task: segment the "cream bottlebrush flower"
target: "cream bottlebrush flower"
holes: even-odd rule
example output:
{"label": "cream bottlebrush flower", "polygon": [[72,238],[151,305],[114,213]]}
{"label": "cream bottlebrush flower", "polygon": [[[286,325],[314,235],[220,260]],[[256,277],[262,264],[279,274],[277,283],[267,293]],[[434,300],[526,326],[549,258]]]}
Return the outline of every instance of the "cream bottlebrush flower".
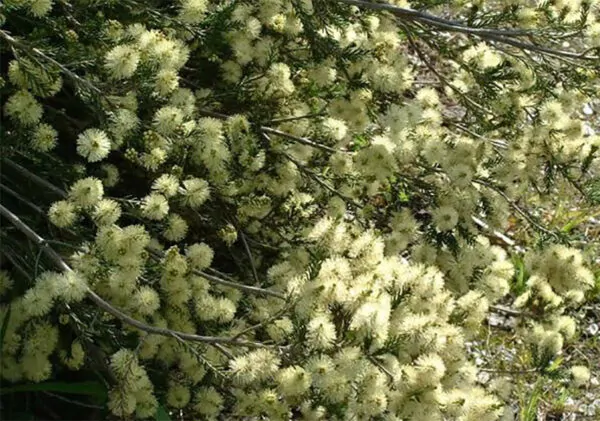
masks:
{"label": "cream bottlebrush flower", "polygon": [[183,181],[183,199],[184,203],[194,209],[196,209],[206,202],[210,195],[210,190],[208,184],[204,179],[194,178]]}
{"label": "cream bottlebrush flower", "polygon": [[80,301],[84,299],[88,291],[87,285],[83,277],[79,274],[73,271],[62,273],[58,280],[57,290],[59,297],[64,301],[68,303]]}
{"label": "cream bottlebrush flower", "polygon": [[76,340],[72,342],[70,352],[70,356],[68,356],[66,351],[61,350],[59,354],[61,361],[69,368],[73,370],[77,370],[81,368],[85,362],[85,352],[83,347],[80,341]]}
{"label": "cream bottlebrush flower", "polygon": [[453,184],[458,188],[463,189],[469,187],[473,178],[474,172],[470,166],[465,164],[456,164],[449,168],[447,172]]}
{"label": "cream bottlebrush flower", "polygon": [[393,66],[379,63],[374,63],[370,70],[370,77],[374,88],[382,92],[397,92],[402,83],[401,76]]}
{"label": "cream bottlebrush flower", "polygon": [[37,127],[32,136],[31,140],[31,144],[34,149],[41,152],[47,152],[55,148],[57,143],[58,133],[53,127],[48,124],[42,123]]}
{"label": "cream bottlebrush flower", "polygon": [[158,294],[155,290],[148,286],[142,286],[134,293],[133,298],[133,304],[135,311],[142,315],[147,316],[154,314],[160,307],[160,298]]}
{"label": "cream bottlebrush flower", "polygon": [[444,361],[438,354],[428,354],[427,355],[423,355],[416,360],[416,368],[411,367],[412,370],[415,370],[415,377],[408,376],[414,381],[417,388],[430,386],[440,382],[446,371]]}
{"label": "cream bottlebrush flower", "polygon": [[262,26],[261,22],[257,19],[253,17],[251,17],[245,22],[245,26],[243,30],[243,31],[249,38],[254,40],[260,37]]}
{"label": "cream bottlebrush flower", "polygon": [[427,107],[434,107],[439,105],[439,96],[436,90],[432,88],[422,88],[417,92],[416,97],[417,101],[421,104]]}
{"label": "cream bottlebrush flower", "polygon": [[38,18],[43,17],[48,14],[51,10],[53,5],[53,0],[31,0],[28,5],[30,11],[32,15]]}
{"label": "cream bottlebrush flower", "polygon": [[224,62],[221,66],[222,77],[224,81],[229,83],[234,84],[238,83],[241,79],[243,75],[243,70],[241,66],[232,60],[229,60]]}
{"label": "cream bottlebrush flower", "polygon": [[167,136],[174,134],[178,128],[182,125],[184,117],[183,112],[179,108],[171,106],[165,106],[156,111],[154,118],[153,123],[157,131],[161,134]]}
{"label": "cream bottlebrush flower", "polygon": [[577,321],[571,317],[567,316],[560,316],[554,323],[557,329],[567,340],[572,339],[575,335],[577,327]]}
{"label": "cream bottlebrush flower", "polygon": [[310,71],[308,76],[315,85],[320,88],[325,87],[331,85],[335,81],[337,74],[336,68],[332,67],[333,63],[326,63],[317,67],[311,71]]}
{"label": "cream bottlebrush flower", "polygon": [[54,301],[53,296],[48,294],[47,292],[39,288],[34,287],[28,290],[23,296],[20,301],[22,306],[25,311],[25,318],[40,317],[49,313],[53,307]]}
{"label": "cream bottlebrush flower", "polygon": [[61,201],[58,201],[52,204],[48,212],[48,216],[51,222],[55,225],[61,228],[66,228],[72,225],[75,221],[77,217],[76,208],[71,202],[65,200]]}
{"label": "cream bottlebrush flower", "polygon": [[301,367],[297,366],[293,366],[280,370],[277,377],[278,388],[283,395],[287,397],[295,397],[303,394],[309,390],[312,382],[311,379],[311,374]]}
{"label": "cream bottlebrush flower", "polygon": [[572,378],[572,382],[575,387],[580,387],[586,384],[589,380],[591,376],[588,368],[584,366],[573,366],[570,371]]}
{"label": "cream bottlebrush flower", "polygon": [[222,396],[212,387],[202,387],[197,390],[194,400],[195,404],[193,407],[194,411],[209,418],[213,418],[219,415],[223,408],[224,400]]}
{"label": "cream bottlebrush flower", "polygon": [[105,226],[114,224],[121,216],[122,211],[120,205],[115,201],[111,199],[101,199],[95,206],[92,215],[94,222],[99,226]]}
{"label": "cream bottlebrush flower", "polygon": [[144,198],[141,207],[142,215],[147,218],[153,220],[161,220],[166,217],[169,211],[169,205],[167,199],[163,196],[159,194],[152,193]]}
{"label": "cream bottlebrush flower", "polygon": [[157,410],[159,405],[157,400],[155,396],[148,390],[141,397],[139,391],[136,397],[137,403],[135,413],[136,417],[140,419],[146,419],[151,418],[156,416]]}
{"label": "cream bottlebrush flower", "polygon": [[11,96],[6,103],[5,110],[6,115],[16,120],[25,126],[31,126],[37,124],[43,116],[43,109],[39,102],[34,98],[32,94],[22,89]]}
{"label": "cream bottlebrush flower", "polygon": [[[162,34],[152,39],[146,47],[148,54],[152,61],[162,69],[171,69],[176,70],[181,68],[187,60],[189,56],[189,50],[185,44],[181,41],[176,39],[175,40],[164,37]],[[140,46],[144,41],[140,36]]]}
{"label": "cream bottlebrush flower", "polygon": [[154,181],[152,185],[152,189],[168,198],[175,196],[177,194],[179,187],[179,182],[178,178],[173,175],[169,174],[164,174]]}
{"label": "cream bottlebrush flower", "polygon": [[328,349],[332,347],[336,339],[336,333],[335,326],[326,314],[320,314],[313,318],[307,325],[307,330],[306,339],[309,345],[317,349]]}
{"label": "cream bottlebrush flower", "polygon": [[138,118],[134,111],[124,108],[122,108],[110,114],[110,120],[109,131],[115,139],[115,144],[113,144],[113,150],[120,145],[125,137],[138,128],[140,123]]}
{"label": "cream bottlebrush flower", "polygon": [[232,321],[235,315],[236,311],[236,306],[234,302],[227,298],[218,298],[214,303],[214,312],[215,320],[221,323],[228,323]]}
{"label": "cream bottlebrush flower", "polygon": [[119,382],[124,382],[133,375],[140,370],[138,359],[134,352],[126,348],[122,348],[110,357],[110,367]]}
{"label": "cream bottlebrush flower", "polygon": [[166,161],[167,157],[167,152],[165,149],[156,147],[152,149],[149,153],[144,153],[141,158],[141,162],[146,169],[150,171],[157,171],[160,166]]}
{"label": "cream bottlebrush flower", "polygon": [[1,297],[7,293],[12,288],[14,283],[10,276],[8,272],[3,270],[0,270],[0,297]]}
{"label": "cream bottlebrush flower", "polygon": [[189,388],[181,384],[171,383],[168,389],[166,399],[169,406],[176,408],[184,408],[190,402],[191,396]]}
{"label": "cream bottlebrush flower", "polygon": [[291,95],[295,89],[294,83],[290,80],[291,75],[291,71],[288,65],[284,63],[276,63],[271,66],[267,72],[267,88],[270,93],[277,93],[286,96]]}
{"label": "cream bottlebrush flower", "polygon": [[188,229],[188,225],[186,221],[179,215],[175,214],[171,214],[166,220],[167,226],[163,233],[164,238],[168,240],[173,242],[180,241],[184,239],[187,233]]}
{"label": "cream bottlebrush flower", "polygon": [[562,349],[564,344],[564,340],[563,336],[559,333],[554,331],[548,331],[544,333],[538,346],[539,351],[540,355],[546,357],[551,358],[557,355]]}
{"label": "cream bottlebrush flower", "polygon": [[238,237],[238,232],[236,228],[231,224],[227,224],[227,225],[220,230],[219,230],[218,234],[220,239],[225,242],[228,246],[230,246],[237,241]]}
{"label": "cream bottlebrush flower", "polygon": [[190,265],[193,269],[202,270],[209,268],[211,264],[214,256],[214,252],[211,247],[204,243],[200,243],[198,244],[194,244],[190,246],[186,249],[186,255],[190,263]]}
{"label": "cream bottlebrush flower", "polygon": [[224,136],[223,132],[224,130],[223,122],[215,118],[209,117],[204,117],[198,120],[198,130],[203,136],[207,138],[207,142],[211,144],[215,144],[219,143],[223,140]]}
{"label": "cream bottlebrush flower", "polygon": [[284,318],[277,320],[271,324],[268,325],[266,330],[270,338],[277,342],[281,342],[286,338],[293,333],[294,327],[292,322],[289,318],[285,317]]}
{"label": "cream bottlebrush flower", "polygon": [[137,402],[134,395],[127,390],[120,390],[118,386],[108,392],[108,400],[107,405],[110,412],[118,417],[126,418],[132,414],[135,410]]}
{"label": "cream bottlebrush flower", "polygon": [[169,69],[160,70],[156,76],[155,83],[156,91],[161,97],[165,97],[176,89],[179,85],[179,77],[176,71]]}
{"label": "cream bottlebrush flower", "polygon": [[337,119],[332,118],[328,118],[323,121],[323,131],[326,137],[333,140],[338,142],[344,139],[347,135],[348,129],[344,121]]}
{"label": "cream bottlebrush flower", "polygon": [[191,24],[196,24],[201,23],[205,16],[207,10],[208,2],[207,0],[180,0],[180,6],[179,17],[183,22]]}
{"label": "cream bottlebrush flower", "polygon": [[113,78],[118,79],[126,79],[132,77],[136,70],[140,61],[140,55],[138,51],[131,46],[123,45],[116,46],[107,53],[105,59],[105,66]]}
{"label": "cream bottlebrush flower", "polygon": [[23,331],[25,340],[24,339],[22,353],[27,354],[49,355],[54,352],[58,343],[59,336],[58,333],[58,327],[47,321],[37,320],[29,323]]}
{"label": "cream bottlebrush flower", "polygon": [[449,206],[442,206],[437,208],[432,211],[432,215],[433,221],[438,230],[443,231],[448,231],[453,229],[457,225],[458,221],[458,213],[453,207]]}
{"label": "cream bottlebrush flower", "polygon": [[513,390],[514,385],[512,379],[508,377],[500,377],[502,378],[497,378],[493,380],[490,384],[490,389],[494,391],[496,395],[505,401],[508,401],[510,397]]}
{"label": "cream bottlebrush flower", "polygon": [[100,201],[104,194],[104,189],[101,181],[93,177],[90,177],[76,181],[71,187],[68,194],[69,200],[73,202],[75,205],[83,207],[89,207],[94,205]]}
{"label": "cream bottlebrush flower", "polygon": [[115,165],[111,164],[103,164],[101,167],[105,174],[105,176],[102,180],[104,186],[109,187],[114,187],[118,183],[119,179],[119,173],[118,169]]}
{"label": "cream bottlebrush flower", "polygon": [[88,160],[88,162],[97,162],[107,157],[111,148],[111,144],[110,140],[104,131],[93,128],[85,131],[78,136],[77,143],[77,153]]}
{"label": "cream bottlebrush flower", "polygon": [[258,381],[262,381],[271,378],[277,371],[280,364],[280,359],[271,350],[265,349],[258,349],[240,357],[238,357],[230,361],[230,368],[234,378],[237,383],[243,385],[247,385]]}
{"label": "cream bottlebrush flower", "polygon": [[36,279],[36,283],[33,289],[38,291],[41,294],[51,298],[51,299],[58,298],[61,292],[61,287],[63,280],[61,279],[62,273],[52,272],[48,271],[43,273]]}
{"label": "cream bottlebrush flower", "polygon": [[25,379],[35,382],[41,382],[48,379],[50,377],[52,370],[52,365],[47,356],[34,353],[32,354],[26,354],[21,361],[21,365]]}

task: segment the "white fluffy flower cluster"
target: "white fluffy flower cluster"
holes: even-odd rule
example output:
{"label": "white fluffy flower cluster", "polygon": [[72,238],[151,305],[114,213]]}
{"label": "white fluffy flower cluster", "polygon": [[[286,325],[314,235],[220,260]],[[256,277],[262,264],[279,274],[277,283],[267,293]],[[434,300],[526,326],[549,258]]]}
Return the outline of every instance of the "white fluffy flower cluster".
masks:
{"label": "white fluffy flower cluster", "polygon": [[[385,415],[418,420],[465,416],[494,420],[499,414],[498,401],[475,386],[475,368],[468,363],[464,349],[464,332],[462,327],[450,321],[464,310],[464,303],[455,300],[445,287],[442,273],[432,268],[409,264],[395,256],[385,257],[383,240],[373,233],[348,224],[322,220],[307,235],[322,250],[327,250],[316,269],[303,273],[302,250],[295,251],[288,260],[272,267],[269,273],[276,286],[288,290],[296,303],[293,318],[295,332],[311,351],[306,358],[288,367],[270,352],[261,350],[235,359],[231,366],[240,390],[233,392],[238,400],[236,414],[250,416],[265,412],[273,419],[284,419],[297,402],[302,402],[302,413],[318,412],[327,420],[342,403],[346,413],[364,419]],[[251,387],[272,378],[276,380],[278,393],[271,396],[253,392]],[[277,329],[268,329],[268,333],[277,342],[283,338]]]}
{"label": "white fluffy flower cluster", "polygon": [[583,256],[579,250],[570,248],[560,245],[554,245],[539,253],[530,253],[526,260],[526,267],[530,274],[525,291],[515,300],[515,306],[535,309],[538,313],[538,320],[528,323],[524,328],[533,333],[527,337],[534,349],[541,365],[556,357],[562,350],[564,342],[574,338],[576,331],[576,320],[564,313],[566,309],[580,304],[584,299],[585,293],[594,286],[594,275],[584,264]]}
{"label": "white fluffy flower cluster", "polygon": [[111,356],[110,367],[116,378],[117,384],[109,393],[108,407],[113,414],[123,417],[131,416],[135,411],[136,416],[140,418],[145,418],[156,413],[158,402],[153,393],[154,389],[145,370],[139,363],[137,356],[131,351],[125,349],[121,349]]}

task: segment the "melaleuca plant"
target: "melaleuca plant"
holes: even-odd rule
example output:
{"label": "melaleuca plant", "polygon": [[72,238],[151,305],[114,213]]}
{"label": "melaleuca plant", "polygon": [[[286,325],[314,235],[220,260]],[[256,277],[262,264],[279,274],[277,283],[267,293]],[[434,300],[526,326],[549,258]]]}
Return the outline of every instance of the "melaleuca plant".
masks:
{"label": "melaleuca plant", "polygon": [[[594,1],[509,1],[476,2],[320,0],[183,0],[179,1],[9,0],[1,4],[2,93],[2,254],[7,270],[0,276],[3,382],[18,383],[100,376],[108,387],[106,409],[119,418],[151,418],[160,410],[177,410],[184,419],[359,420],[509,420],[507,382],[500,378],[487,389],[477,383],[477,370],[464,344],[479,334],[489,311],[507,311],[520,319],[515,333],[530,344],[537,370],[545,370],[578,329],[567,309],[582,303],[595,281],[581,250],[570,245],[568,235],[546,227],[537,210],[551,202],[558,186],[580,201],[600,168],[596,155],[600,142],[589,129],[583,108],[597,92],[600,38],[599,5]],[[514,268],[510,254],[524,250],[529,277],[517,292],[513,309],[496,304],[510,301]],[[515,219],[522,229],[516,239],[504,234]],[[571,370],[581,384],[590,374],[578,365]]]}

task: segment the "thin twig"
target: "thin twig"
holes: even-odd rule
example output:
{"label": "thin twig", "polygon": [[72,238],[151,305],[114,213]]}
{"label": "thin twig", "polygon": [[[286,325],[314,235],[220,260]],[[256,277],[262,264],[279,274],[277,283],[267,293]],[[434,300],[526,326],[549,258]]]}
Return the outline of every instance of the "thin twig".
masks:
{"label": "thin twig", "polygon": [[212,345],[229,359],[234,359],[235,357],[232,353],[227,350],[223,345],[216,343]]}
{"label": "thin twig", "polygon": [[239,230],[240,236],[242,240],[245,250],[248,256],[252,271],[254,279],[255,279],[256,285],[260,285],[260,282],[254,260],[253,255],[246,239],[246,237],[242,230]]}
{"label": "thin twig", "polygon": [[55,398],[62,401],[78,406],[87,408],[96,409],[104,409],[105,407],[104,406],[94,405],[63,397],[63,396],[51,392],[43,391],[42,393]]}
{"label": "thin twig", "polygon": [[494,191],[502,197],[519,215],[535,229],[541,232],[551,236],[555,238],[560,238],[557,233],[546,228],[539,223],[531,216],[512,200],[501,190],[492,184],[484,180],[480,179],[476,179],[472,181],[490,189]]}
{"label": "thin twig", "polygon": [[67,193],[63,190],[50,183],[44,179],[31,172],[25,168],[18,164],[7,158],[3,158],[2,162],[14,169],[23,175],[43,186],[49,190],[60,196],[64,198],[67,197]]}
{"label": "thin twig", "polygon": [[520,317],[526,314],[521,311],[513,309],[500,305],[491,305],[490,304],[489,309],[494,311],[498,313],[502,313],[509,316],[516,317]]}
{"label": "thin twig", "polygon": [[247,328],[243,330],[236,334],[233,338],[236,339],[248,333],[256,330],[267,325],[275,320],[284,314],[288,308],[287,304],[279,311],[261,322]]}
{"label": "thin twig", "polygon": [[[289,133],[266,126],[258,126],[259,131],[264,134],[273,134],[302,144],[333,153],[340,152],[345,153],[349,153],[351,152],[345,149],[336,149],[319,143],[308,138],[293,135]],[[225,114],[204,109],[198,110],[200,114],[211,117],[224,120],[225,120],[231,117]]]}
{"label": "thin twig", "polygon": [[279,130],[264,126],[261,126],[260,129],[263,134],[270,134],[286,138],[302,144],[306,145],[325,151],[333,153],[341,152],[344,153],[349,153],[350,151],[343,149],[338,149],[327,146],[316,142],[310,139],[293,135]]}
{"label": "thin twig", "polygon": [[508,149],[508,144],[505,140],[490,139],[483,136],[477,133],[458,123],[454,122],[448,122],[453,126],[481,140],[492,143],[490,144],[501,149]]}
{"label": "thin twig", "polygon": [[517,369],[511,370],[495,369],[479,368],[479,371],[484,372],[502,374],[523,374],[539,372],[540,370],[536,368],[519,370]]}
{"label": "thin twig", "polygon": [[313,114],[309,114],[298,116],[292,116],[288,117],[276,118],[271,120],[267,123],[274,124],[288,122],[303,119],[315,118],[320,117],[326,115],[323,113],[317,113]]}
{"label": "thin twig", "polygon": [[[281,299],[285,299],[284,295],[275,291],[253,286],[251,286],[223,279],[200,270],[195,269],[191,271],[197,275],[205,278],[208,280],[218,284],[252,293],[254,294],[270,296]],[[160,261],[164,256],[164,254],[155,250],[147,249],[151,257],[157,261]]]}
{"label": "thin twig", "polygon": [[64,74],[68,76],[76,82],[85,86],[97,95],[102,95],[103,91],[86,79],[81,77],[67,68],[61,63],[50,57],[36,47],[32,47],[18,40],[10,35],[5,30],[0,30],[0,37],[4,38],[8,43],[20,49],[30,56],[34,57],[38,57],[54,65],[61,70]]}
{"label": "thin twig", "polygon": [[[205,365],[217,374],[223,377],[226,376],[208,361],[188,342],[184,340],[176,334],[173,334],[173,337],[189,350],[201,363]],[[220,348],[221,346],[217,344],[214,346]]]}
{"label": "thin twig", "polygon": [[[495,236],[501,240],[506,244],[509,246],[513,247],[516,243],[513,239],[506,235],[498,231],[494,230],[493,232],[494,236]],[[484,229],[487,230],[489,229],[489,225],[480,219],[474,216],[471,216],[471,218],[475,224]]]}
{"label": "thin twig", "polygon": [[18,263],[16,261],[10,254],[5,251],[3,251],[2,255],[12,264],[14,268],[18,270],[25,278],[31,281],[33,279],[29,273],[28,271],[27,271]]}
{"label": "thin twig", "polygon": [[369,356],[368,357],[369,361],[381,370],[382,372],[388,376],[388,377],[393,383],[396,382],[396,377],[385,367],[378,361],[377,361],[375,357]]}
{"label": "thin twig", "polygon": [[0,190],[2,190],[14,197],[18,200],[25,204],[39,214],[45,214],[45,212],[39,207],[28,200],[18,193],[3,184],[0,183]]}
{"label": "thin twig", "polygon": [[493,111],[480,104],[463,92],[440,73],[421,50],[414,39],[412,32],[406,25],[400,24],[406,33],[408,42],[419,58],[423,63],[439,80],[442,85],[445,85],[470,104],[479,110],[489,115],[493,115]]}
{"label": "thin twig", "polygon": [[298,167],[300,171],[306,174],[320,185],[335,195],[359,209],[363,209],[363,205],[344,195],[331,186],[326,182],[319,177],[316,173],[311,170],[307,168],[294,158],[288,154],[284,152],[283,155]]}

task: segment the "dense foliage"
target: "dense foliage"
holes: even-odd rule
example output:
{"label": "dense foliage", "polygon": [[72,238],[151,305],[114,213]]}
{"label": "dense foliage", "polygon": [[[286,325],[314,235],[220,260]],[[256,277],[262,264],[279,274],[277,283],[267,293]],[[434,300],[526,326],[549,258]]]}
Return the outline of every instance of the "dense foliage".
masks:
{"label": "dense foliage", "polygon": [[[503,377],[482,388],[464,342],[477,336],[491,309],[518,316],[517,333],[528,346],[537,371],[552,368],[565,343],[576,337],[577,324],[567,311],[581,304],[596,284],[587,254],[570,243],[569,231],[549,229],[536,210],[550,204],[558,191],[584,202],[597,196],[600,140],[587,123],[589,103],[599,90],[600,3],[580,0],[463,1],[243,0],[7,0],[1,6],[2,104],[1,248],[5,269],[0,276],[2,369],[3,385],[36,383],[54,379],[99,380],[108,386],[107,409],[118,418],[148,418],[167,410],[179,410],[183,419],[426,420],[487,421],[514,417],[506,404],[511,387]],[[514,285],[513,253],[525,254],[518,285]],[[576,365],[570,372],[576,384],[587,382],[588,368]],[[513,239],[505,233],[516,223],[525,233]]]}

